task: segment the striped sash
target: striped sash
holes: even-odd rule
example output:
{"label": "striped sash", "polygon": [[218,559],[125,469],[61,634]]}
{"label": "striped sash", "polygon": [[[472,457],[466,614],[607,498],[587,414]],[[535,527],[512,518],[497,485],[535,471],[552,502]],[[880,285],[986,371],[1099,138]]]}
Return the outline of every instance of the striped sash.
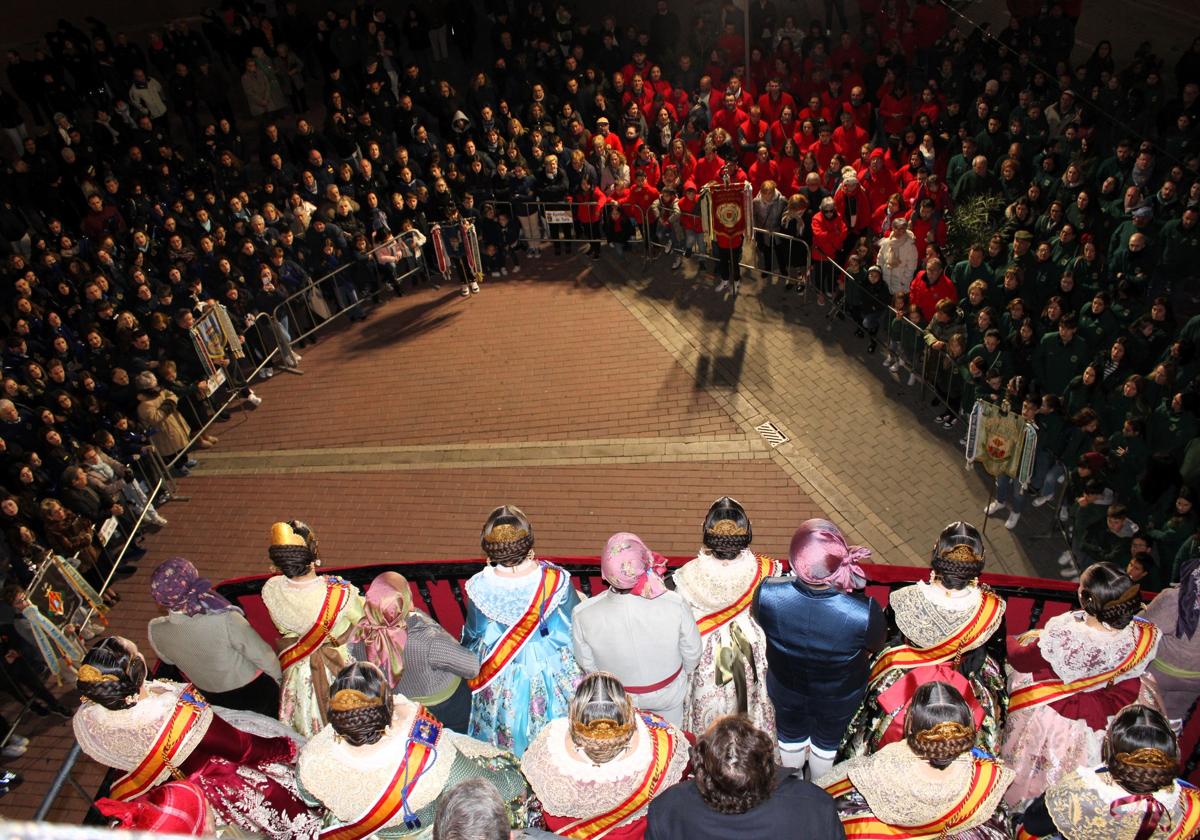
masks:
{"label": "striped sash", "polygon": [[[843,817],[842,825],[848,840],[920,840],[943,837],[956,827],[974,818],[1002,778],[999,765],[991,759],[975,758],[972,776],[965,795],[949,809],[944,815],[924,824],[916,826],[896,827],[883,822],[871,815]],[[846,777],[824,788],[830,795],[836,797],[843,795],[853,789],[853,783]]]}
{"label": "striped sash", "polygon": [[644,777],[633,792],[623,802],[603,814],[578,820],[558,830],[558,834],[574,840],[595,840],[647,805],[658,792],[677,747],[677,741],[668,724],[656,715],[643,712],[642,717],[647,725],[653,748],[652,759]]}
{"label": "striped sash", "polygon": [[1059,701],[1077,693],[1115,682],[1120,677],[1144,661],[1155,649],[1160,633],[1156,626],[1146,620],[1134,618],[1137,635],[1134,646],[1128,655],[1115,667],[1094,675],[1069,682],[1056,678],[1042,681],[1020,688],[1010,694],[1008,710],[1010,714],[1018,710],[1031,708]]}
{"label": "striped sash", "polygon": [[981,640],[990,636],[1000,624],[1004,613],[1004,600],[983,588],[978,609],[956,632],[941,642],[929,648],[919,648],[907,645],[898,645],[882,651],[872,665],[868,683],[873,683],[891,671],[897,669],[906,670],[926,665],[937,664],[956,657],[962,652],[976,648]]}
{"label": "striped sash", "polygon": [[697,623],[701,635],[705,636],[718,629],[750,607],[755,592],[762,581],[769,577],[774,569],[775,563],[771,558],[761,555],[756,555],[757,566],[754,577],[746,591],[731,604],[699,619]]}
{"label": "striped sash", "polygon": [[308,657],[320,647],[330,635],[341,611],[349,599],[349,584],[339,578],[329,577],[326,582],[327,586],[325,597],[315,623],[294,643],[281,652],[279,656],[281,667],[284,671]]}
{"label": "striped sash", "polygon": [[200,721],[208,705],[201,695],[195,692],[192,685],[188,684],[181,693],[173,711],[150,750],[137,767],[122,776],[111,786],[110,797],[122,801],[128,801],[144,793],[155,786],[164,770],[178,772],[175,759],[193,726]]}
{"label": "striped sash", "polygon": [[512,662],[536,629],[542,625],[545,612],[555,594],[567,579],[566,573],[554,566],[546,564],[542,568],[541,579],[528,606],[523,614],[496,643],[483,661],[478,675],[467,682],[473,693],[483,690]]}
{"label": "striped sash", "polygon": [[418,710],[408,737],[405,753],[393,777],[378,800],[360,818],[344,825],[327,829],[319,834],[319,840],[358,840],[368,837],[383,828],[402,810],[405,815],[405,827],[413,831],[421,826],[420,820],[407,806],[408,798],[426,769],[436,756],[436,748],[443,726],[421,705]]}

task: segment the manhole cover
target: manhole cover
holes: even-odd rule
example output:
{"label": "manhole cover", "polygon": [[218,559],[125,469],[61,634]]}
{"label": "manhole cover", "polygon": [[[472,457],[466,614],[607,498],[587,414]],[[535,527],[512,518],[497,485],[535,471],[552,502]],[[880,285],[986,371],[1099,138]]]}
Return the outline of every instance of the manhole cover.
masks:
{"label": "manhole cover", "polygon": [[789,438],[772,422],[767,422],[755,427],[756,430],[765,441],[769,443],[772,448],[777,447],[782,444],[788,442]]}

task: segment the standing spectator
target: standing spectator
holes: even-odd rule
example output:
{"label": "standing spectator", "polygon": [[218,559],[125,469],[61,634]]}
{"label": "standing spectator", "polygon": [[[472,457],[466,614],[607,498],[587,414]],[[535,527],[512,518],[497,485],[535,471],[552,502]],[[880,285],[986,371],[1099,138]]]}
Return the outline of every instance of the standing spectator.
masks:
{"label": "standing spectator", "polygon": [[826,197],[821,200],[819,212],[812,218],[812,254],[818,291],[817,302],[819,306],[824,306],[829,296],[834,294],[840,275],[835,261],[846,239],[847,229],[845,222],[838,214],[834,197]]}
{"label": "standing spectator", "polygon": [[919,252],[914,234],[909,229],[908,220],[902,217],[897,217],[892,220],[891,233],[880,242],[877,258],[884,279],[892,294],[907,292],[911,285],[919,263]]}
{"label": "standing spectator", "polygon": [[[757,260],[764,281],[771,274],[774,266],[776,274],[782,275],[786,273],[786,264],[781,265],[773,263],[773,257],[777,252],[777,241],[774,235],[779,231],[781,219],[787,205],[773,180],[765,180],[752,202],[755,244]],[[765,151],[765,147],[760,147],[760,152]]]}

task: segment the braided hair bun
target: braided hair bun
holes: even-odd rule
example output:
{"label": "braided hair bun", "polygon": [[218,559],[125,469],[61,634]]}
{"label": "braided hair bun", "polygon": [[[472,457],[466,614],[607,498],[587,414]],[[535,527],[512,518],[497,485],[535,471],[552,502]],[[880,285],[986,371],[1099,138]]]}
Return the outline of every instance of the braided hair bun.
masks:
{"label": "braided hair bun", "polygon": [[522,563],[532,550],[534,545],[533,528],[528,519],[519,508],[511,505],[503,505],[493,510],[486,520],[481,532],[481,548],[490,561],[500,566],[514,566]]}
{"label": "braided hair bun", "polygon": [[1103,756],[1113,780],[1127,791],[1137,794],[1151,793],[1172,785],[1179,771],[1179,754],[1177,740],[1164,716],[1155,709],[1141,705],[1130,705],[1121,710],[1111,723],[1103,745]]}
{"label": "braided hair bun", "polygon": [[85,655],[77,677],[77,686],[82,696],[110,710],[120,710],[132,707],[136,697],[143,687],[147,674],[146,663],[140,655],[134,655],[135,647],[127,640],[117,635],[100,639]]}
{"label": "braided hair bun", "polygon": [[1083,573],[1080,580],[1080,603],[1085,612],[1113,629],[1124,629],[1142,608],[1139,585],[1134,583],[1126,572],[1111,562],[1101,562],[1088,567]]}
{"label": "braided hair bun", "polygon": [[905,725],[907,744],[915,754],[937,768],[946,768],[960,755],[970,750],[975,745],[976,731],[973,715],[959,691],[950,684],[936,681],[923,684],[915,693],[908,710]]}
{"label": "braided hair bun", "polygon": [[711,505],[703,524],[702,538],[704,546],[710,550],[715,557],[724,560],[733,560],[751,544],[753,538],[750,520],[742,505],[730,497],[722,497]]}
{"label": "braided hair bun", "polygon": [[932,551],[931,566],[941,584],[947,589],[958,590],[965,588],[977,580],[984,568],[984,546],[982,537],[974,525],[958,520],[943,529]]}
{"label": "braided hair bun", "polygon": [[[276,525],[272,536],[273,544],[267,549],[271,561],[282,574],[290,579],[300,577],[308,573],[318,558],[318,541],[311,527],[299,520],[290,520]],[[284,539],[302,538],[303,543],[281,542],[280,532],[291,531]]]}
{"label": "braided hair bun", "polygon": [[328,718],[338,736],[354,746],[361,746],[378,742],[391,721],[393,710],[393,700],[390,687],[380,669],[371,662],[355,662],[343,669],[331,685]]}

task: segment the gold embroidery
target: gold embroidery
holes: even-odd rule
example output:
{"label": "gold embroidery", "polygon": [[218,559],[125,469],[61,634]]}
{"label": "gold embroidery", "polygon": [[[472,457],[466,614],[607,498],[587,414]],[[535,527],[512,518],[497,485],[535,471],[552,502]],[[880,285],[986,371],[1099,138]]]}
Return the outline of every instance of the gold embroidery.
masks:
{"label": "gold embroidery", "polygon": [[78,672],[77,678],[77,682],[91,683],[102,682],[118,682],[118,676],[111,674],[104,674],[95,667],[89,664],[81,667]]}
{"label": "gold embroidery", "polygon": [[369,697],[362,692],[354,689],[342,689],[335,694],[329,704],[330,711],[345,712],[365,708],[379,707],[383,705],[382,699],[377,697]]}

